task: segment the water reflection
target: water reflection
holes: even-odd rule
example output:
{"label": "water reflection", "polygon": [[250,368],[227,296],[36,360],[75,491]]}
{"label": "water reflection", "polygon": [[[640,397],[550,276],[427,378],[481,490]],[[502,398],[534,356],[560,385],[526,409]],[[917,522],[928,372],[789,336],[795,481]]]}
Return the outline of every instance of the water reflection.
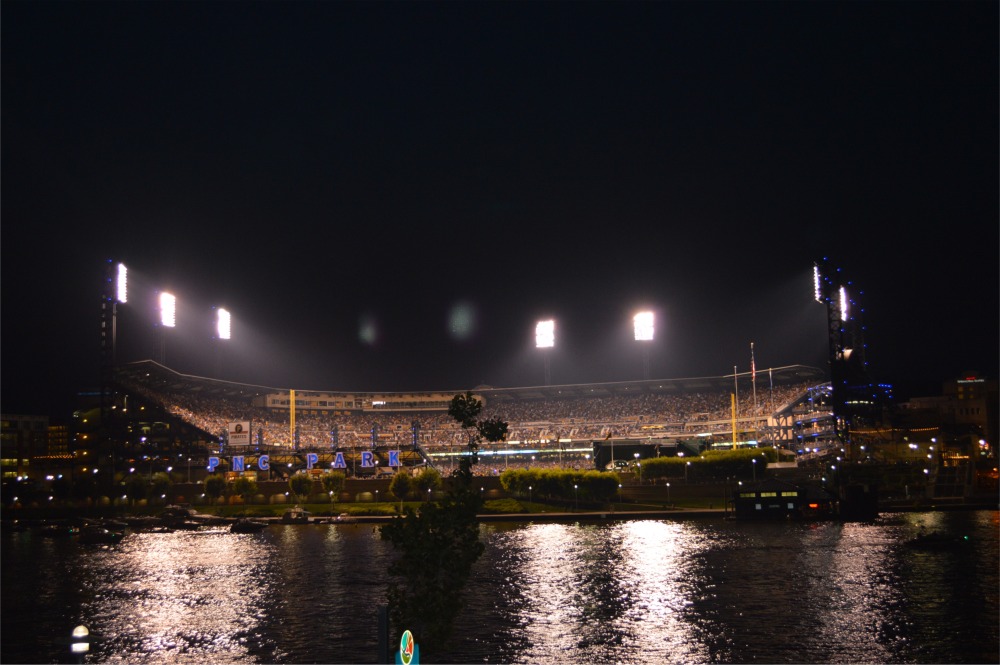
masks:
{"label": "water reflection", "polygon": [[230,661],[244,661],[248,658],[247,637],[256,630],[261,620],[260,611],[265,606],[263,586],[252,582],[270,570],[273,547],[220,530],[171,534],[134,534],[115,548],[105,548],[82,560],[85,570],[80,577],[87,586],[85,596],[93,598],[82,605],[83,616],[107,618],[100,627],[101,643],[97,646],[103,662],[205,662],[206,658]]}
{"label": "water reflection", "polygon": [[[749,524],[714,520],[482,525],[486,549],[465,595],[467,603],[448,652],[424,655],[427,662],[593,663],[866,662],[998,662],[1000,571],[997,512],[900,514],[863,524]],[[370,663],[376,660],[377,606],[384,601],[391,549],[368,525],[274,525],[260,534],[237,535],[223,531],[129,534],[118,546],[94,548],[26,533],[3,533],[3,662],[55,662],[67,659],[65,639],[73,626],[84,622],[97,636],[89,662]],[[921,528],[971,536],[970,546],[947,551],[919,551],[904,546]]]}

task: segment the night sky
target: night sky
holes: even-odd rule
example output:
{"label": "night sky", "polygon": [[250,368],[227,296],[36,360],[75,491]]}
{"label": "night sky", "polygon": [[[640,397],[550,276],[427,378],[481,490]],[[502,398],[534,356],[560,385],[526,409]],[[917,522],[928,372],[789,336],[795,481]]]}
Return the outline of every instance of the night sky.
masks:
{"label": "night sky", "polygon": [[[2,411],[68,416],[76,393],[99,386],[99,323],[105,264],[121,260],[130,268],[130,298],[118,315],[118,360],[160,359],[179,372],[284,388],[413,392],[543,384],[544,354],[533,346],[535,321],[555,318],[557,341],[549,356],[552,384],[642,379],[647,352],[651,378],[678,378],[748,371],[752,341],[758,369],[793,364],[827,367],[826,312],[812,297],[812,263],[827,256],[863,309],[871,378],[897,385],[897,396],[938,394],[941,383],[969,369],[998,375],[1000,164],[998,157],[998,4],[994,2],[587,2],[4,2],[0,7],[2,204]],[[631,316],[641,307],[656,311],[656,339],[646,347],[632,340]],[[164,288],[178,296],[178,327],[157,329],[156,292]],[[233,339],[224,344],[211,336],[214,306],[233,311]]]}

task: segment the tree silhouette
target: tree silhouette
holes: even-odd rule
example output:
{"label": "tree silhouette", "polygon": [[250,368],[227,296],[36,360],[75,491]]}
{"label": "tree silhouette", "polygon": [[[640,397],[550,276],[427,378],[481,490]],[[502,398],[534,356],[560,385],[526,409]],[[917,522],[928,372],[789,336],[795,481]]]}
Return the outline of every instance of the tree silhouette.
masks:
{"label": "tree silhouette", "polygon": [[473,483],[473,465],[477,463],[479,446],[484,439],[491,442],[502,441],[506,436],[508,424],[497,418],[478,420],[483,404],[470,393],[453,397],[448,414],[469,431],[468,455],[462,457],[458,469],[451,475],[447,491],[441,501],[424,503],[418,512],[408,506],[403,514],[381,528],[381,537],[390,541],[398,555],[388,569],[392,576],[388,588],[389,612],[398,635],[409,628],[427,654],[444,648],[451,634],[454,621],[462,607],[461,596],[475,562],[482,554],[485,545],[479,540],[478,513],[482,500]]}

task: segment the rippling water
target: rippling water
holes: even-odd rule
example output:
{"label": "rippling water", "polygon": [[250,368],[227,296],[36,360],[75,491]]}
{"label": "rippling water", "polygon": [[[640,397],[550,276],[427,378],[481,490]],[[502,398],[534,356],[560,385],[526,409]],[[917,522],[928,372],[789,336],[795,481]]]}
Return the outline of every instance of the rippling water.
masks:
{"label": "rippling water", "polygon": [[[599,663],[897,663],[995,663],[1000,661],[1000,566],[997,511],[890,514],[873,523],[843,524],[735,523],[720,518],[551,524],[483,524],[482,537],[486,544],[449,652],[422,654],[424,662]],[[3,533],[0,659],[5,663],[71,662],[68,645],[71,628],[84,623],[97,636],[86,662],[127,663],[375,663],[377,606],[384,601],[390,550],[370,525],[274,525],[261,534],[236,535],[223,530],[130,534],[117,546],[86,547],[71,540],[46,539],[33,532]],[[903,544],[921,528],[970,537],[970,546],[946,551],[914,551]]]}

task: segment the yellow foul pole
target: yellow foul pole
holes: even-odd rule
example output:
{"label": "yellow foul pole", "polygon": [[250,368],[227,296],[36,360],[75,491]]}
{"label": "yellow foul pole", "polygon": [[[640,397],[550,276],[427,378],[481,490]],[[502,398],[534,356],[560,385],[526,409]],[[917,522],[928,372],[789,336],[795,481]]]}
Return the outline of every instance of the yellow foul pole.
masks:
{"label": "yellow foul pole", "polygon": [[293,449],[295,440],[294,434],[295,430],[295,391],[293,388],[290,392],[290,429],[289,440]]}

